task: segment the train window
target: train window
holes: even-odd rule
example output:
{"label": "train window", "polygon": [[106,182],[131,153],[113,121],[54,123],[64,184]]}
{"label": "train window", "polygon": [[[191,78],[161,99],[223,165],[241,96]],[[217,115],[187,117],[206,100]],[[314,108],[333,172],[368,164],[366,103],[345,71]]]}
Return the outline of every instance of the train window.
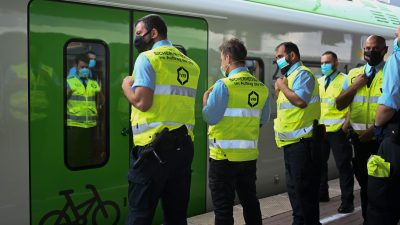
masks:
{"label": "train window", "polygon": [[245,61],[245,64],[248,69],[249,69],[250,73],[254,75],[258,80],[264,83],[264,63],[261,58],[249,57],[247,57]]}
{"label": "train window", "polygon": [[64,58],[65,98],[64,102],[65,134],[64,144],[65,148],[65,163],[68,168],[72,170],[78,170],[103,166],[107,161],[109,156],[108,145],[108,105],[106,96],[108,96],[107,80],[108,62],[108,51],[105,44],[99,41],[77,40],[73,40],[66,43],[64,49]]}

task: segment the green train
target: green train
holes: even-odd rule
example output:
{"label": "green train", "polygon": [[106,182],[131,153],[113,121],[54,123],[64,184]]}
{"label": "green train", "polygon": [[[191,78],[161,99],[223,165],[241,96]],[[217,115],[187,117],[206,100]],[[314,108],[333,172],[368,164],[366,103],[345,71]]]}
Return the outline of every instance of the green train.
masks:
{"label": "green train", "polygon": [[[232,37],[238,37],[244,41],[248,49],[246,64],[254,75],[272,89],[277,72],[274,53],[275,46],[284,41],[293,41],[299,45],[303,62],[319,74],[320,54],[327,50],[336,51],[340,60],[340,69],[344,72],[362,62],[362,43],[369,34],[378,34],[388,38],[388,44],[391,48],[395,29],[399,24],[400,9],[374,1],[362,0],[345,1],[311,0],[294,1],[290,0],[188,0],[184,1],[170,0],[77,0],[61,1],[39,0],[0,1],[0,71],[1,75],[0,88],[0,223],[5,225],[92,224],[104,225],[123,224],[127,213],[127,178],[129,150],[131,146],[129,115],[130,107],[121,90],[122,78],[132,72],[137,53],[133,46],[135,20],[153,12],[162,15],[168,26],[168,38],[181,50],[198,63],[201,73],[196,101],[195,152],[188,217],[212,210],[207,184],[207,125],[202,121],[201,108],[202,93],[220,78],[218,46],[225,40]],[[73,66],[75,56],[88,51],[95,52],[96,64],[92,72],[100,85],[104,100],[101,104],[91,144],[94,154],[71,160],[69,129],[66,125],[66,80]],[[257,186],[259,198],[285,192],[284,171],[282,153],[275,145],[272,120],[276,115],[276,106],[271,104],[272,113],[268,122],[262,129],[259,145],[258,176]],[[330,167],[330,177],[337,176],[332,161]],[[159,209],[154,224],[161,224],[161,214]],[[76,141],[77,146],[85,144]]]}

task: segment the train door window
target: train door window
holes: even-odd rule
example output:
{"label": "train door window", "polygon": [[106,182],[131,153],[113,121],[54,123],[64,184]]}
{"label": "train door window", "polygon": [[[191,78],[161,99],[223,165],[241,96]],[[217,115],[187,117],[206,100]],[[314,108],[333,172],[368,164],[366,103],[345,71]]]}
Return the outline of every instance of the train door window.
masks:
{"label": "train door window", "polygon": [[65,89],[64,112],[65,124],[65,155],[65,163],[68,168],[72,170],[78,170],[103,166],[107,161],[109,156],[108,143],[108,107],[106,95],[108,97],[107,82],[108,60],[107,47],[103,42],[97,41],[77,40],[73,40],[66,43],[64,50],[64,67]]}
{"label": "train door window", "polygon": [[254,75],[258,80],[264,83],[264,62],[261,60],[263,59],[252,57],[247,57],[245,61],[245,64],[247,68],[248,68],[250,73]]}

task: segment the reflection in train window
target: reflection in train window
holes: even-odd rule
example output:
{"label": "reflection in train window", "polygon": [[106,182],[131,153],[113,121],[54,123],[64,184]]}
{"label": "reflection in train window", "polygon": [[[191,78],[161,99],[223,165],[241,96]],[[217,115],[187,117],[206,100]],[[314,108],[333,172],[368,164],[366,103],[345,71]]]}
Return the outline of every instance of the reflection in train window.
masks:
{"label": "reflection in train window", "polygon": [[106,97],[108,92],[107,85],[108,52],[106,46],[102,42],[96,41],[75,41],[68,41],[64,48],[65,66],[64,64],[65,90],[65,110],[64,114],[65,122],[65,162],[68,168],[75,170],[97,167],[104,165],[108,159],[108,106]]}
{"label": "reflection in train window", "polygon": [[264,83],[264,63],[261,58],[247,57],[245,61],[245,64],[247,68],[248,68],[250,73],[254,75],[258,80]]}

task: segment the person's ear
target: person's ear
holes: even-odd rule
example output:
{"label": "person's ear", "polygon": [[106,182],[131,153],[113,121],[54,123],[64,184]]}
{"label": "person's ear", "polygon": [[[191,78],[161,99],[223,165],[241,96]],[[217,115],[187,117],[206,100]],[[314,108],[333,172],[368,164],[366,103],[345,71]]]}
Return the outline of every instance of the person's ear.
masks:
{"label": "person's ear", "polygon": [[159,35],[158,31],[154,28],[151,30],[151,35],[150,35],[152,39],[154,39],[158,37]]}

